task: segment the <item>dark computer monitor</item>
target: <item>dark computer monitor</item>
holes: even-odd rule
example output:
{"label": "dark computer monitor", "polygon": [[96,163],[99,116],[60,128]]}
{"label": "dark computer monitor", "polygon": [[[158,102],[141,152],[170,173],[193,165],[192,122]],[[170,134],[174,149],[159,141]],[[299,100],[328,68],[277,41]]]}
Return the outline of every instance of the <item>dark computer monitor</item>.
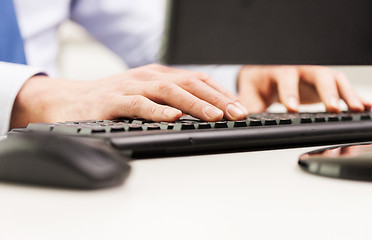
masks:
{"label": "dark computer monitor", "polygon": [[161,57],[166,64],[309,64],[332,65],[367,65],[372,64],[372,0],[168,0],[168,13],[163,48]]}

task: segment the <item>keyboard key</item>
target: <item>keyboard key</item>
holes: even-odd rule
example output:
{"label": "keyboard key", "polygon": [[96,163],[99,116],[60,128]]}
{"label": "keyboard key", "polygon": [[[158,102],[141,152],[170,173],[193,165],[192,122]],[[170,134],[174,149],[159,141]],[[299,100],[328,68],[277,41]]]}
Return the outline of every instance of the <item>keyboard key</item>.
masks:
{"label": "keyboard key", "polygon": [[328,117],[328,121],[330,122],[334,122],[339,121],[339,120],[338,116],[334,115],[332,115]]}
{"label": "keyboard key", "polygon": [[176,131],[183,130],[191,130],[195,129],[195,127],[193,123],[187,122],[176,122],[173,128],[173,130],[178,130]]}
{"label": "keyboard key", "polygon": [[128,119],[116,119],[114,120],[104,120],[104,122],[110,122],[123,124],[124,123],[131,123],[132,120]]}
{"label": "keyboard key", "polygon": [[324,117],[315,117],[315,120],[313,120],[317,123],[324,122],[326,122],[326,118]]}
{"label": "keyboard key", "polygon": [[143,122],[142,120],[136,120],[138,119],[134,120],[130,123],[132,124],[136,124],[140,125],[144,123]]}
{"label": "keyboard key", "polygon": [[154,130],[161,130],[160,126],[154,125],[149,125],[148,127],[147,125],[147,130],[151,130],[149,131]]}
{"label": "keyboard key", "polygon": [[249,126],[262,126],[262,122],[259,120],[250,120],[249,122]]}
{"label": "keyboard key", "polygon": [[312,123],[312,119],[309,117],[301,117],[300,123]]}
{"label": "keyboard key", "polygon": [[44,123],[31,123],[29,124],[28,124],[27,128],[28,130],[45,131],[51,131],[53,130],[54,124]]}
{"label": "keyboard key", "polygon": [[94,133],[102,133],[106,132],[105,128],[100,126],[95,126],[91,128],[91,132]]}
{"label": "keyboard key", "polygon": [[156,123],[154,121],[145,119],[137,119],[143,122],[141,123],[143,124],[147,124]]}
{"label": "keyboard key", "polygon": [[264,121],[264,125],[277,125],[277,121],[274,119],[267,119]]}
{"label": "keyboard key", "polygon": [[159,123],[160,128],[164,130],[172,130],[175,125],[175,123],[164,122],[160,122],[162,123]]}
{"label": "keyboard key", "polygon": [[342,115],[341,117],[341,121],[352,121],[353,119],[354,118],[350,115]]}
{"label": "keyboard key", "polygon": [[125,130],[124,126],[122,125],[115,125],[111,126],[108,128],[110,132],[124,132]]}
{"label": "keyboard key", "polygon": [[292,124],[292,120],[288,118],[283,118],[279,120],[279,124],[281,125],[288,124]]}
{"label": "keyboard key", "polygon": [[82,122],[78,121],[67,121],[64,123],[69,124],[79,124]]}
{"label": "keyboard key", "polygon": [[369,113],[364,113],[366,114],[362,114],[360,118],[362,120],[370,120],[371,118]]}
{"label": "keyboard key", "polygon": [[67,121],[64,123],[69,124],[95,124],[99,122],[103,122],[102,121],[96,120],[80,120],[78,121]]}
{"label": "keyboard key", "polygon": [[202,123],[198,123],[197,126],[198,129],[211,129],[211,124],[207,122],[200,122]]}
{"label": "keyboard key", "polygon": [[228,128],[228,126],[226,121],[218,121],[220,122],[215,122],[214,128]]}
{"label": "keyboard key", "polygon": [[115,124],[112,122],[103,122],[105,123],[100,123],[99,125],[104,127],[107,126],[112,126]]}
{"label": "keyboard key", "polygon": [[137,124],[129,124],[128,129],[128,131],[142,131],[143,129],[141,125]]}
{"label": "keyboard key", "polygon": [[53,132],[67,134],[76,134],[80,131],[81,127],[78,125],[56,125],[55,127],[54,125]]}
{"label": "keyboard key", "polygon": [[242,120],[238,121],[235,121],[233,125],[233,127],[236,127],[234,128],[239,127],[247,127],[247,125],[246,121]]}
{"label": "keyboard key", "polygon": [[181,124],[181,130],[194,130],[195,128],[194,124],[189,122],[190,123],[184,123],[186,122],[182,123]]}

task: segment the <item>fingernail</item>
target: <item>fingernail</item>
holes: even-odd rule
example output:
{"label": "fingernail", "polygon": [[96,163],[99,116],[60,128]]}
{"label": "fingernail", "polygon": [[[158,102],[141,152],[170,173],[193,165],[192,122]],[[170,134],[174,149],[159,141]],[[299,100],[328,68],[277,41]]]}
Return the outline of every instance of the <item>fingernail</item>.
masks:
{"label": "fingernail", "polygon": [[297,98],[293,97],[290,97],[289,96],[288,101],[287,103],[289,107],[293,110],[298,110],[299,104]]}
{"label": "fingernail", "polygon": [[214,120],[222,118],[223,114],[223,111],[214,107],[212,107],[208,105],[206,106],[205,106],[203,110],[205,115],[209,118],[209,119]]}
{"label": "fingernail", "polygon": [[372,103],[370,102],[366,102],[365,101],[364,106],[367,110],[370,110],[372,107]]}
{"label": "fingernail", "polygon": [[331,107],[336,108],[334,109],[339,109],[339,102],[338,98],[334,97],[336,96],[331,96],[333,97],[330,97],[329,103]]}
{"label": "fingernail", "polygon": [[243,111],[234,104],[228,104],[226,110],[229,115],[230,115],[229,117],[233,119],[237,118],[241,118],[245,115]]}
{"label": "fingernail", "polygon": [[364,110],[364,106],[363,105],[360,101],[361,100],[357,99],[354,98],[351,103],[351,104],[354,108],[358,108],[360,111]]}
{"label": "fingernail", "polygon": [[173,118],[177,116],[180,112],[179,110],[174,109],[170,108],[166,108],[163,112],[164,115],[169,118]]}
{"label": "fingernail", "polygon": [[249,113],[247,108],[244,107],[241,103],[237,101],[236,103],[235,101],[235,105],[236,105],[243,111],[245,115],[249,115],[247,114]]}

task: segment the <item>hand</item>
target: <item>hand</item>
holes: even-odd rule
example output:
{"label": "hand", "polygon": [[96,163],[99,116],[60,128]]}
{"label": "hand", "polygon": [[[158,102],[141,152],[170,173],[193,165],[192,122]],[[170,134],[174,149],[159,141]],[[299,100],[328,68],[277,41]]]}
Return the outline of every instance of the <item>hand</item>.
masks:
{"label": "hand", "polygon": [[181,116],[182,112],[207,121],[217,121],[223,118],[234,120],[242,119],[247,116],[248,112],[238,101],[238,97],[226,90],[206,74],[171,68],[154,64],[130,70],[120,75],[104,79],[88,82],[50,79],[46,76],[36,76],[28,80],[18,94],[14,104],[10,128],[26,126],[29,122],[54,122],[70,120],[103,119],[111,119],[123,117],[150,119],[156,121],[175,121]]}
{"label": "hand", "polygon": [[307,103],[323,102],[328,112],[340,112],[339,99],[343,99],[351,111],[363,111],[371,109],[371,104],[364,100],[356,94],[345,74],[325,67],[317,66],[244,66],[240,72],[238,81],[239,95],[240,100],[250,113],[262,112],[274,102],[280,102],[291,112],[297,112],[300,103],[309,104]]}

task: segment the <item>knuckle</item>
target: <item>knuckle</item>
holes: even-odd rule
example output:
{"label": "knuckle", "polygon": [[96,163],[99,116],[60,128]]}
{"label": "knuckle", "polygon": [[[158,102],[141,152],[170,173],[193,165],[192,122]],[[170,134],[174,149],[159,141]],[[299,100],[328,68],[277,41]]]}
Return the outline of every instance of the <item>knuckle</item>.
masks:
{"label": "knuckle", "polygon": [[231,103],[233,102],[231,101],[225,100],[227,99],[223,96],[218,94],[219,95],[215,95],[210,97],[210,101],[209,102],[215,105],[218,104],[220,104],[226,106]]}
{"label": "knuckle", "polygon": [[332,72],[330,68],[321,66],[317,66],[315,67],[314,68],[316,74],[317,72],[317,75],[332,75]]}
{"label": "knuckle", "polygon": [[164,81],[160,81],[156,83],[156,87],[157,91],[164,93],[169,93],[173,91],[175,86],[174,85],[172,82]]}
{"label": "knuckle", "polygon": [[337,80],[342,81],[347,81],[347,79],[348,79],[346,74],[343,72],[339,71],[335,71],[334,74],[337,79]]}
{"label": "knuckle", "polygon": [[129,109],[135,110],[136,111],[140,109],[144,101],[145,97],[138,95],[133,95],[135,96],[130,96],[130,99],[128,105]]}
{"label": "knuckle", "polygon": [[181,83],[183,86],[192,88],[196,86],[197,85],[199,80],[195,79],[197,78],[190,77],[186,77],[182,79],[181,82]]}
{"label": "knuckle", "polygon": [[212,78],[211,77],[209,74],[202,72],[196,72],[195,74],[197,78],[204,82]]}
{"label": "knuckle", "polygon": [[141,79],[141,80],[149,78],[149,77],[151,73],[150,71],[144,68],[140,68],[136,69],[132,69],[130,73],[132,78],[137,79]]}
{"label": "knuckle", "polygon": [[277,70],[279,74],[288,75],[298,75],[298,69],[296,67],[292,66],[284,66],[280,68],[277,69],[279,70]]}
{"label": "knuckle", "polygon": [[200,107],[200,102],[196,99],[194,100],[189,101],[188,105],[188,109],[190,109],[192,111],[197,111]]}
{"label": "knuckle", "polygon": [[322,83],[327,85],[332,84],[335,82],[334,74],[333,73],[329,68],[320,66],[318,67],[319,66],[312,68],[313,82],[318,84]]}
{"label": "knuckle", "polygon": [[119,91],[124,94],[130,92],[134,89],[139,85],[139,81],[135,80],[131,78],[129,79],[121,79],[120,84],[117,86],[112,86],[118,91]]}
{"label": "knuckle", "polygon": [[153,106],[149,108],[149,114],[152,116],[156,115],[157,111],[157,108],[154,106]]}
{"label": "knuckle", "polygon": [[114,117],[117,113],[117,102],[118,104],[117,96],[116,96],[113,94],[103,94],[97,97],[101,100],[100,101],[99,103],[103,103],[105,104],[101,104],[100,118],[110,118]]}

